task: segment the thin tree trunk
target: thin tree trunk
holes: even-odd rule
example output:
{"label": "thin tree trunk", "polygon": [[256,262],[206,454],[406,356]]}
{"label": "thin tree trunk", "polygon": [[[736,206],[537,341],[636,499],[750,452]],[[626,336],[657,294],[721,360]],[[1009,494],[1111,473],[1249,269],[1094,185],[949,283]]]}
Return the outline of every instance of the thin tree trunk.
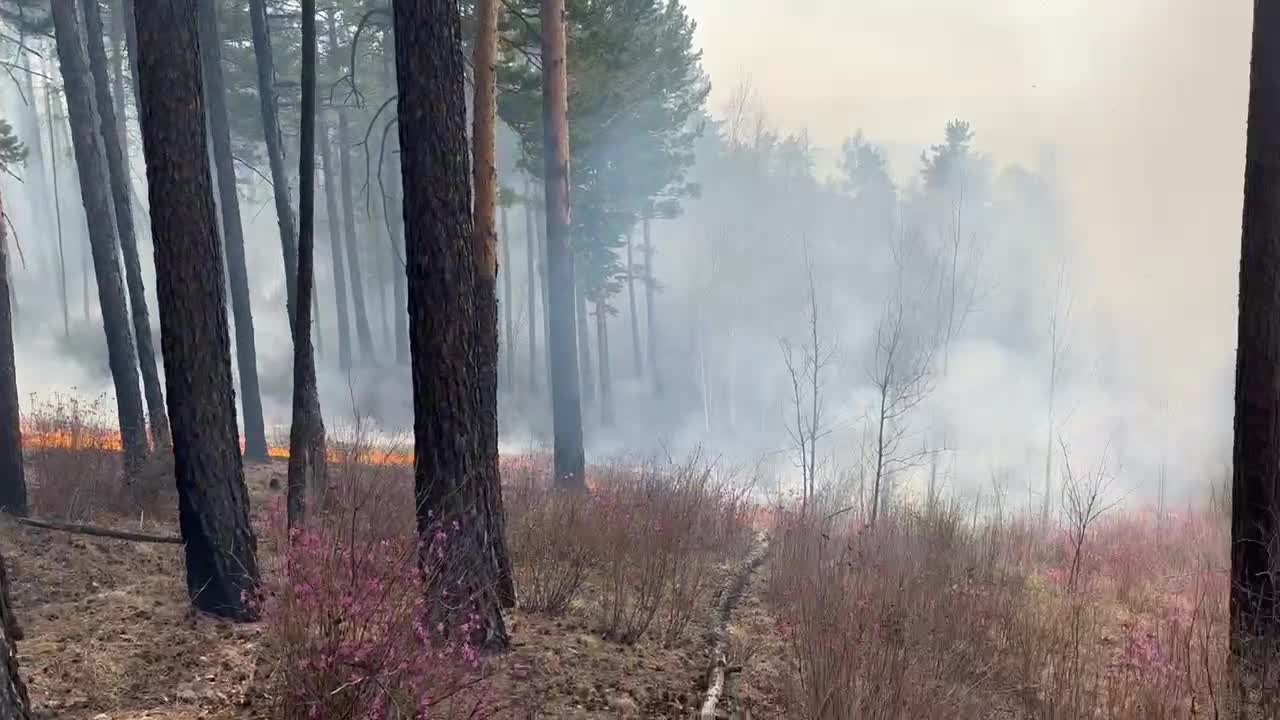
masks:
{"label": "thin tree trunk", "polygon": [[615,418],[609,357],[609,348],[607,328],[607,305],[603,302],[597,301],[595,305],[596,327],[597,335],[602,424],[607,427],[611,427],[614,423]]}
{"label": "thin tree trunk", "polygon": [[1280,563],[1276,550],[1280,529],[1280,394],[1280,294],[1280,88],[1276,76],[1280,60],[1280,4],[1256,2],[1252,43],[1252,63],[1248,117],[1240,280],[1233,464],[1230,616],[1232,653],[1247,664],[1259,651],[1267,651],[1280,636],[1280,580],[1274,572]]}
{"label": "thin tree trunk", "polygon": [[[419,534],[426,540],[439,530],[448,536],[443,565],[425,555],[422,562],[438,568],[429,574],[428,589],[432,614],[448,628],[456,628],[467,617],[474,646],[500,650],[510,643],[501,611],[504,592],[501,570],[506,553],[502,530],[497,457],[497,421],[487,388],[496,386],[497,307],[493,296],[494,258],[478,247],[472,224],[465,119],[464,64],[458,3],[448,0],[395,3],[399,130],[405,195],[405,219],[415,429],[415,486]],[[458,605],[445,597],[460,595],[471,602]]]}
{"label": "thin tree trunk", "polygon": [[334,170],[328,132],[323,123],[318,123],[318,141],[324,173],[326,211],[328,220],[329,233],[336,300],[339,366],[343,371],[350,370],[352,366],[351,343],[347,302],[347,290],[344,265],[342,229],[340,225],[337,196],[338,192],[336,176]]}
{"label": "thin tree trunk", "polygon": [[[287,481],[287,509],[289,527],[298,527],[305,518],[305,496],[308,487],[323,487],[326,474],[326,446],[323,422],[319,406],[314,356],[311,341],[311,303],[303,302],[298,306],[294,332],[293,411]],[[316,100],[316,21],[315,0],[302,0],[302,86],[299,163],[300,226],[296,288],[301,297],[313,297],[313,275]]]}
{"label": "thin tree trunk", "polygon": [[584,278],[578,276],[575,291],[577,343],[579,359],[580,379],[583,396],[583,404],[590,405],[595,402],[595,379],[592,366],[590,346],[590,321],[587,306],[585,283]]}
{"label": "thin tree trunk", "polygon": [[500,209],[502,260],[501,266],[503,283],[503,294],[502,303],[503,307],[505,343],[502,347],[500,357],[505,357],[505,374],[507,388],[513,391],[515,387],[515,338],[513,312],[512,271],[511,265],[508,215],[508,207],[504,203]]}
{"label": "thin tree trunk", "polygon": [[14,614],[4,556],[0,555],[0,637],[0,664],[4,676],[0,680],[0,716],[8,720],[31,720],[32,716],[28,694],[19,672],[17,641],[22,639],[23,634]]}
{"label": "thin tree trunk", "polygon": [[[498,262],[496,242],[495,212],[498,201],[496,158],[496,85],[498,0],[479,0],[476,7],[477,37],[473,57],[473,182],[475,195],[471,253],[475,261],[475,357],[478,362],[476,382],[479,393],[479,424],[477,431],[484,474],[480,487],[480,502],[486,510],[489,534],[497,538],[505,538],[505,515],[498,464],[498,366],[500,351],[498,333],[498,303],[496,293]],[[499,600],[504,607],[515,607],[515,592],[511,566],[505,540],[492,543]],[[505,242],[506,215],[503,209],[503,229]],[[465,113],[465,92],[461,106]],[[508,337],[510,333],[510,319],[508,315]]]}
{"label": "thin tree trunk", "polygon": [[64,327],[64,337],[69,337],[69,310],[68,287],[60,195],[58,164],[59,157],[57,139],[54,129],[60,122],[53,113],[52,88],[46,83],[45,91],[46,113],[50,147],[50,161],[56,230],[61,302]]}
{"label": "thin tree trunk", "polygon": [[138,366],[131,334],[123,284],[120,275],[120,263],[102,140],[86,51],[80,32],[74,0],[53,0],[51,8],[70,121],[74,132],[74,146],[87,222],[108,350],[108,360],[114,383],[126,468],[135,469],[144,461],[149,452],[142,398],[138,383]]}
{"label": "thin tree trunk", "polygon": [[298,248],[281,135],[276,105],[275,74],[265,0],[249,0],[249,10],[257,70],[257,85],[265,139],[269,160],[277,218],[281,240],[286,286],[287,310],[291,327],[296,313]]}
{"label": "thin tree trunk", "polygon": [[127,165],[129,155],[128,128],[125,98],[124,71],[124,38],[125,14],[122,0],[118,0],[112,3],[110,17],[112,97],[120,143]]}
{"label": "thin tree trunk", "polygon": [[535,215],[533,204],[531,183],[526,179],[524,187],[525,232],[526,246],[527,303],[529,323],[529,386],[531,394],[538,394],[540,390],[540,363],[538,342],[539,322],[538,302],[539,298],[536,268],[541,264],[538,258],[540,247],[535,234]]}
{"label": "thin tree trunk", "polygon": [[[8,240],[7,225],[0,221],[0,314],[0,512],[25,517],[28,513],[28,502],[23,461],[19,396],[17,387],[12,316],[10,301],[11,281],[8,259]],[[0,198],[0,217],[3,217],[3,204]],[[0,710],[4,706],[0,699]]]}
{"label": "thin tree trunk", "polygon": [[343,225],[350,275],[353,307],[357,338],[361,346],[361,353],[366,362],[371,361],[376,355],[365,299],[364,284],[354,214],[354,197],[352,171],[351,138],[347,111],[341,107],[338,111],[338,141],[340,168],[340,183],[343,201]]}
{"label": "thin tree trunk", "polygon": [[104,29],[97,0],[81,0],[85,25],[89,62],[94,84],[119,241],[123,258],[138,361],[151,429],[152,440],[157,448],[168,444],[169,436],[167,413],[155,355],[130,195],[130,181],[122,129],[123,117],[117,118],[104,40]]}
{"label": "thin tree trunk", "polygon": [[148,178],[163,350],[173,434],[174,469],[179,497],[179,518],[186,559],[188,593],[197,609],[240,620],[252,620],[256,614],[251,601],[257,586],[256,541],[250,521],[248,495],[241,462],[231,366],[230,334],[227,321],[224,268],[216,224],[203,101],[196,0],[170,0],[153,4],[137,17],[140,117]]}
{"label": "thin tree trunk", "polygon": [[231,146],[230,130],[221,53],[221,39],[218,24],[218,10],[215,0],[197,0],[198,4],[206,105],[220,200],[219,205],[235,330],[237,360],[240,382],[240,399],[244,420],[245,458],[264,462],[269,458],[256,357],[256,343],[245,252],[245,246]]}
{"label": "thin tree trunk", "polygon": [[626,239],[627,290],[628,294],[630,326],[632,339],[633,359],[633,365],[637,379],[645,375],[641,345],[639,320],[634,281],[636,268],[633,257],[633,233],[628,231]]}
{"label": "thin tree trunk", "polygon": [[646,216],[642,221],[646,278],[645,287],[646,319],[649,365],[653,380],[654,395],[660,398],[664,392],[664,386],[657,349],[658,345],[657,326],[655,315],[655,307],[656,283],[653,267],[653,258],[654,254],[650,230],[650,219]]}
{"label": "thin tree trunk", "polygon": [[[406,365],[410,364],[410,347],[408,329],[407,297],[404,226],[402,220],[403,212],[402,191],[399,179],[402,173],[400,154],[397,147],[390,152],[389,173],[392,179],[387,188],[388,195],[386,212],[389,216],[390,236],[392,247],[392,260],[395,266],[393,293],[395,311],[394,324],[396,340],[395,353],[397,364]],[[394,67],[394,48],[389,52],[383,51],[384,83],[393,90],[399,88]]]}
{"label": "thin tree trunk", "polygon": [[545,197],[542,202],[535,205],[535,227],[538,263],[537,268],[539,279],[543,324],[544,349],[543,358],[545,362],[546,370],[544,376],[548,388],[552,389],[554,384],[553,379],[552,358],[553,348],[551,344],[550,317],[550,287],[548,267],[548,254],[545,234],[546,224]]}

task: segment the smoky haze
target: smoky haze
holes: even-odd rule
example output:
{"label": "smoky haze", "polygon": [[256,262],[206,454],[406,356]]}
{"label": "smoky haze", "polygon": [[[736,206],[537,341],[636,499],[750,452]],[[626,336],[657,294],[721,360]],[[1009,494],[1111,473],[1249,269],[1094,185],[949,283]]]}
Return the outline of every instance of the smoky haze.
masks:
{"label": "smoky haze", "polygon": [[[1229,448],[1250,6],[1244,0],[1087,2],[848,0],[687,0],[713,91],[692,177],[702,186],[679,218],[653,222],[662,397],[634,369],[627,290],[613,297],[608,339],[618,418],[615,427],[603,428],[597,406],[583,407],[589,458],[686,452],[695,446],[790,486],[796,481],[793,392],[784,348],[801,358],[810,329],[810,276],[822,347],[819,479],[824,483],[865,477],[879,400],[874,383],[878,331],[896,297],[910,348],[933,346],[928,391],[901,421],[897,489],[919,493],[932,473],[947,490],[966,496],[990,491],[994,479],[1014,502],[1035,507],[1041,492],[1049,428],[1050,322],[1056,305],[1062,316],[1052,444],[1083,466],[1108,452],[1118,492],[1140,500],[1154,498],[1162,474],[1171,496],[1198,497],[1222,472]],[[19,392],[96,394],[110,388],[101,325],[81,310],[84,218],[65,133],[58,161],[70,325],[63,336],[51,198],[41,183],[0,178],[24,260],[16,265]],[[280,250],[269,187],[242,167],[242,210],[268,428],[288,427],[290,356]],[[344,424],[356,408],[390,433],[411,427],[408,369],[395,366],[376,321],[380,366],[338,371],[327,226],[322,207],[317,221],[321,402],[330,426]],[[945,141],[944,129],[953,118],[971,123],[976,164],[988,167],[989,193],[964,223],[955,260],[945,255],[947,228],[921,188],[921,152]],[[842,184],[841,145],[857,132],[883,152],[897,202],[887,224],[867,215]],[[544,358],[542,395],[507,388],[501,397],[503,442],[510,450],[550,444]],[[521,205],[509,209],[513,317],[517,340],[504,356],[520,383],[527,377],[526,229]],[[27,143],[37,130],[12,83],[0,87],[6,114]],[[503,185],[520,189],[510,132],[499,138]],[[1030,187],[1048,187],[1054,209],[1030,211],[1021,199]],[[132,152],[139,197],[146,197],[135,124]],[[762,136],[772,138],[767,173],[754,165]],[[599,369],[592,323],[591,363]]]}

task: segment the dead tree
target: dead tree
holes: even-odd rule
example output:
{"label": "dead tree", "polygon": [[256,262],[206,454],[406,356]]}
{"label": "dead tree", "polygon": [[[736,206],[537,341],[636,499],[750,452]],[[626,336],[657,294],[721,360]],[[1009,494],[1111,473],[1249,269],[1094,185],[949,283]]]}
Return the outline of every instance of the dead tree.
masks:
{"label": "dead tree", "polygon": [[137,468],[149,453],[142,397],[138,384],[138,367],[123,284],[120,274],[120,259],[100,125],[89,64],[76,10],[75,0],[52,0],[51,10],[73,137],[73,145],[86,217],[110,366],[116,398],[126,467]]}
{"label": "dead tree", "polygon": [[804,250],[804,258],[807,286],[808,326],[799,359],[792,344],[786,339],[779,340],[791,387],[793,419],[788,425],[788,432],[797,453],[797,464],[802,474],[801,510],[805,513],[816,495],[818,470],[817,443],[831,433],[826,419],[823,398],[823,373],[835,356],[835,346],[824,343],[821,330],[813,268],[806,242]]}
{"label": "dead tree", "polygon": [[447,560],[430,576],[427,590],[432,614],[451,629],[469,617],[474,645],[498,651],[510,643],[503,618],[502,559],[506,556],[498,491],[496,423],[482,384],[496,383],[496,357],[476,357],[494,351],[494,344],[482,341],[476,329],[484,324],[487,336],[497,340],[496,307],[477,296],[484,280],[492,283],[494,264],[478,247],[473,229],[460,12],[458,3],[451,0],[394,3],[398,87],[398,110],[405,220],[415,438],[415,487],[419,534],[428,539],[439,529],[448,534]]}
{"label": "dead tree", "polygon": [[256,541],[249,518],[249,504],[241,460],[233,386],[223,258],[217,231],[207,138],[195,0],[168,0],[150,5],[136,17],[139,54],[139,99],[154,243],[163,352],[173,435],[174,468],[179,498],[179,521],[185,549],[188,591],[194,605],[201,610],[245,621],[256,615],[251,600],[257,586]]}

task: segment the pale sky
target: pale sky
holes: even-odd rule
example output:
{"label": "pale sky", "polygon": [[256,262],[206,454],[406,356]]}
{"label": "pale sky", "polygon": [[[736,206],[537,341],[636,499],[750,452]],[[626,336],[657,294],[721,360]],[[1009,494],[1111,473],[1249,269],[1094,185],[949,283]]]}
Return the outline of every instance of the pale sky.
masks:
{"label": "pale sky", "polygon": [[749,79],[779,130],[808,129],[816,143],[833,147],[860,127],[872,141],[919,146],[941,140],[944,122],[955,116],[974,122],[978,147],[995,155],[999,163],[1033,162],[1041,142],[1061,146],[1074,218],[1072,232],[1088,260],[1075,279],[1077,297],[1097,311],[1091,337],[1101,355],[1111,346],[1145,395],[1166,398],[1172,410],[1216,435],[1229,434],[1251,13],[1249,0],[745,0],[687,0],[714,87],[711,105],[717,111],[738,83]]}

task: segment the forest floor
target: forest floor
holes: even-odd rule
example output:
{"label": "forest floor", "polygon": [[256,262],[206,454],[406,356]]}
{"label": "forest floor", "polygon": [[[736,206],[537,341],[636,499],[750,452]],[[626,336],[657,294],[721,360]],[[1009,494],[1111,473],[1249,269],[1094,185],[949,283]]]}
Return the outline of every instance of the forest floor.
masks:
{"label": "forest floor", "polygon": [[[186,596],[181,546],[125,541],[33,528],[0,520],[0,541],[9,569],[13,605],[25,636],[19,644],[20,668],[39,717],[69,720],[133,720],[168,718],[267,718],[271,713],[262,649],[264,629],[261,624],[233,624],[192,611]],[[688,717],[702,702],[708,664],[703,633],[698,626],[669,648],[648,640],[627,646],[602,639],[588,614],[576,606],[556,619],[515,609],[507,615],[514,647],[490,666],[491,690],[506,708],[500,716],[557,718]],[[749,590],[740,612],[740,633],[754,648],[773,647],[772,651],[757,653],[743,674],[743,704],[757,717],[782,717],[776,706],[783,671],[769,663],[784,656],[776,624],[754,593]],[[283,482],[283,462],[245,467],[257,524]],[[147,521],[145,532],[176,534],[176,522]],[[139,523],[116,516],[113,523],[97,516],[93,522],[136,531]]]}

